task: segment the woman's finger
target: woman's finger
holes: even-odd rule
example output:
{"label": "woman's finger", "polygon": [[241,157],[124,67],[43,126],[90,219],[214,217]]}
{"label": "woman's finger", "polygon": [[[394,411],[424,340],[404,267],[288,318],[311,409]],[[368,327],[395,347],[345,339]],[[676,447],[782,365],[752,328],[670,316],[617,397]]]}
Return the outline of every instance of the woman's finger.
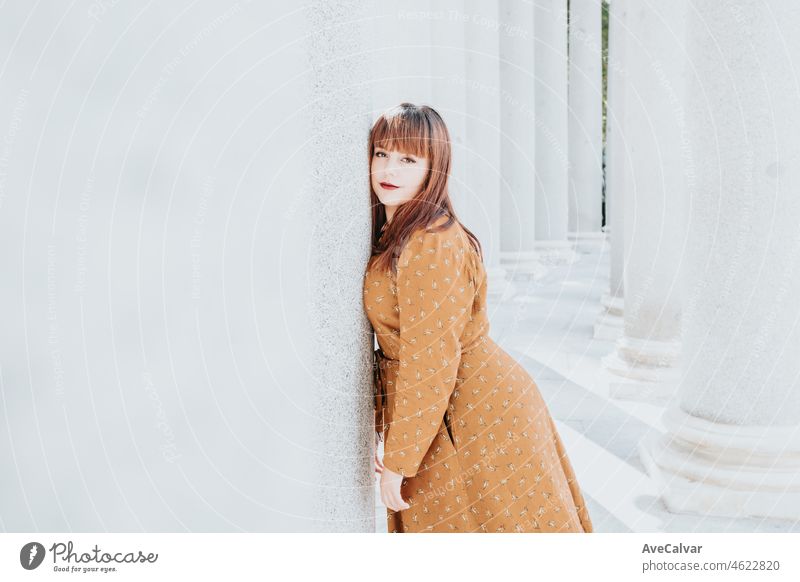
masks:
{"label": "woman's finger", "polygon": [[396,511],[393,504],[392,503],[388,498],[385,491],[381,490],[381,499],[383,504],[389,509]]}
{"label": "woman's finger", "polygon": [[[399,491],[389,490],[387,496],[388,499],[391,504],[391,508],[395,511],[400,511],[406,509],[410,507],[403,499]],[[386,506],[389,507],[389,505]]]}
{"label": "woman's finger", "polygon": [[386,486],[381,487],[381,495],[382,501],[386,507],[393,511],[398,511],[396,501],[393,496],[391,492]]}

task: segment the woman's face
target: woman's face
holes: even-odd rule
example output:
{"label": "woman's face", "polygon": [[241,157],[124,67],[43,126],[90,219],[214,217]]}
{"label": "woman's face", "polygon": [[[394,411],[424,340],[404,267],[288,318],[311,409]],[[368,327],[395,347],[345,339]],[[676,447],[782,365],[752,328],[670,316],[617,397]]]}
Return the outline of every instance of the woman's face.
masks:
{"label": "woman's face", "polygon": [[430,165],[428,159],[397,151],[390,151],[375,146],[371,164],[371,187],[383,205],[397,207],[414,198],[420,191],[428,173]]}

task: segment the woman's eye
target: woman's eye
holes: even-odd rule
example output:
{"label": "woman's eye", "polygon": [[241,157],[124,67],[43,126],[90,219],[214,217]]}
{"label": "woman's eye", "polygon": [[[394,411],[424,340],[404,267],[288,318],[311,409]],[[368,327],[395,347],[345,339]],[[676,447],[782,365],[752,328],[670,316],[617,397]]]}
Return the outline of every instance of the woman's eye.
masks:
{"label": "woman's eye", "polygon": [[[387,153],[380,151],[376,151],[373,156],[380,157],[387,157]],[[405,161],[416,164],[416,160],[412,158],[408,157],[404,157],[400,159],[402,160],[400,161]]]}

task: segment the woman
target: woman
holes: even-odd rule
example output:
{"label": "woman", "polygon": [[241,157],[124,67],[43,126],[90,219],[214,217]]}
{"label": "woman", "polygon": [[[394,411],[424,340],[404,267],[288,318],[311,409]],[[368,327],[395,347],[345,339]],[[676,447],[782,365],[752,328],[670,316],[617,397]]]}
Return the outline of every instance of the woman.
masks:
{"label": "woman", "polygon": [[389,532],[591,532],[593,527],[571,465],[547,408],[531,376],[490,338],[486,307],[487,285],[480,242],[456,217],[448,195],[451,148],[449,134],[441,117],[430,107],[405,103],[384,113],[373,126],[369,139],[372,215],[372,254],[364,280],[364,305],[380,346],[376,353],[376,430],[384,439],[383,462],[376,457],[382,499],[388,510]]}

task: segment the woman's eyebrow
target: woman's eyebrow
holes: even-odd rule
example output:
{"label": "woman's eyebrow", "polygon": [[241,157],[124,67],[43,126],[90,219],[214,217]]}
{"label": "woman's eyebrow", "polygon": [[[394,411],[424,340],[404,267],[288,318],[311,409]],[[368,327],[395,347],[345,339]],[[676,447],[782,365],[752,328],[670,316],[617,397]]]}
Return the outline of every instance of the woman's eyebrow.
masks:
{"label": "woman's eyebrow", "polygon": [[389,150],[385,148],[379,146],[375,146],[374,151],[380,151],[386,153],[397,152],[399,155],[416,159],[419,159],[419,156],[410,153],[404,152],[397,150]]}

